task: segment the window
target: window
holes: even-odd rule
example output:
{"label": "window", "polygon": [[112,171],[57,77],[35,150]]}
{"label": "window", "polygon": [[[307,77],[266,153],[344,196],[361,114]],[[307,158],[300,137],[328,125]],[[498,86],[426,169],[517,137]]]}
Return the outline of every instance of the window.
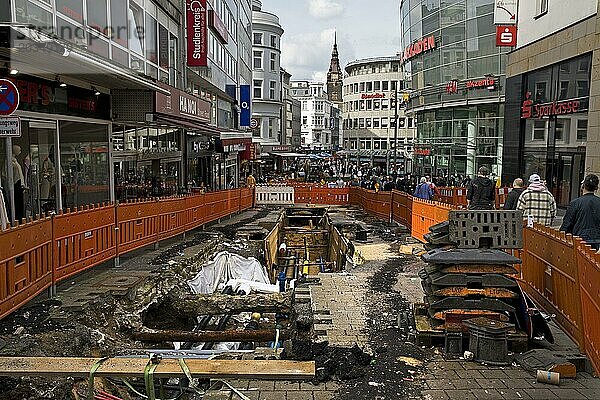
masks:
{"label": "window", "polygon": [[146,27],[145,32],[146,54],[146,58],[150,61],[154,63],[158,63],[157,33],[157,21],[148,14],[146,14]]}
{"label": "window", "polygon": [[548,11],[548,0],[536,0],[537,2],[536,16],[539,17],[547,13]]}
{"label": "window", "polygon": [[372,92],[373,90],[373,82],[367,82],[366,85],[366,91],[368,92]]}
{"label": "window", "polygon": [[78,22],[83,23],[83,0],[56,0],[56,7],[57,11],[74,20]]}
{"label": "window", "polygon": [[277,45],[277,36],[273,35],[270,36],[270,41],[271,47],[275,48],[279,47]]}
{"label": "window", "polygon": [[380,119],[378,118],[373,118],[373,128],[378,129],[380,128]]}
{"label": "window", "polygon": [[363,118],[359,118],[359,128],[361,128],[361,129],[365,127],[365,119]]}
{"label": "window", "polygon": [[587,119],[579,119],[581,120],[577,120],[577,141],[581,142],[583,141],[587,141],[587,129],[588,123]]}
{"label": "window", "polygon": [[171,86],[176,86],[177,84],[176,79],[177,81],[176,73],[177,75],[177,55],[179,54],[178,45],[178,38],[174,34],[170,33],[169,44],[169,66],[170,64],[169,73],[169,77]]}
{"label": "window", "polygon": [[277,54],[275,53],[271,53],[270,56],[270,70],[273,72],[277,71]]}
{"label": "window", "polygon": [[381,103],[380,100],[373,100],[373,110],[380,110]]}
{"label": "window", "polygon": [[389,82],[387,81],[383,81],[382,84],[382,91],[388,91],[389,89]]}
{"label": "window", "polygon": [[303,116],[302,119],[302,123],[303,125],[307,125],[308,122],[307,117],[308,116]]}
{"label": "window", "polygon": [[556,123],[555,137],[555,141],[566,142],[568,143],[570,134],[570,124],[571,120],[568,118],[557,118]]}
{"label": "window", "polygon": [[559,100],[563,100],[568,98],[569,84],[570,83],[567,79],[566,81],[560,81],[559,88]]}
{"label": "window", "polygon": [[372,126],[372,119],[370,118],[366,118],[366,128],[371,128]]}
{"label": "window", "polygon": [[547,82],[543,81],[539,82],[535,82],[535,101],[538,102],[547,102]]}
{"label": "window", "polygon": [[577,97],[584,97],[589,95],[589,84],[587,80],[578,80],[577,83]]}
{"label": "window", "polygon": [[381,89],[381,82],[379,81],[374,81],[374,91],[380,91]]}
{"label": "window", "polygon": [[308,109],[308,102],[306,101],[302,101],[302,109],[303,111],[307,111]]}
{"label": "window", "polygon": [[169,67],[169,56],[168,52],[169,42],[169,33],[167,29],[163,25],[159,24],[159,65],[161,68],[168,69]]}
{"label": "window", "polygon": [[131,50],[138,54],[143,55],[144,45],[144,14],[142,9],[133,2],[130,2],[128,16],[130,29],[129,46]]}
{"label": "window", "polygon": [[107,29],[108,24],[107,13],[108,6],[107,5],[107,0],[96,0],[92,1],[87,1],[87,22],[88,26],[96,30],[101,33],[108,34]]}
{"label": "window", "polygon": [[262,51],[253,51],[253,65],[255,69],[262,69],[262,59],[263,55]]}
{"label": "window", "polygon": [[381,102],[381,108],[382,110],[386,110],[389,109],[389,100],[387,99],[382,99]]}
{"label": "window", "polygon": [[263,34],[261,33],[254,33],[253,36],[253,43],[256,45],[262,45],[263,38]]}
{"label": "window", "polygon": [[408,127],[410,128],[414,127],[413,124],[414,119],[412,118],[408,118]]}
{"label": "window", "polygon": [[269,94],[269,99],[271,100],[275,100],[276,98],[276,86],[277,82],[275,81],[270,81]]}
{"label": "window", "polygon": [[366,83],[362,82],[360,84],[360,92],[364,92],[365,90],[365,84]]}
{"label": "window", "polygon": [[388,128],[388,119],[387,117],[383,117],[382,119],[381,117],[381,128],[384,129]]}
{"label": "window", "polygon": [[537,141],[542,141],[546,139],[546,121],[542,120],[536,120],[534,122],[532,136],[532,140]]}
{"label": "window", "polygon": [[255,99],[262,99],[262,85],[263,81],[261,80],[254,80],[253,83],[253,94]]}

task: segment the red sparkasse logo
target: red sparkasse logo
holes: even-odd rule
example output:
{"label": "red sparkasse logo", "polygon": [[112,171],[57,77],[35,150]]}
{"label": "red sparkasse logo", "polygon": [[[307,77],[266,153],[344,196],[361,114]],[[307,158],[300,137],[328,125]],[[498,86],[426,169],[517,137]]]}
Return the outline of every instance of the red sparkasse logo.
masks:
{"label": "red sparkasse logo", "polygon": [[496,47],[512,47],[516,46],[517,42],[517,25],[497,25],[496,28]]}
{"label": "red sparkasse logo", "polygon": [[531,99],[531,92],[527,92],[525,97],[526,97],[522,104],[521,115],[521,119],[540,118],[559,115],[573,114],[579,112],[581,104],[580,100],[575,100],[555,101],[551,103],[535,104]]}
{"label": "red sparkasse logo", "polygon": [[207,8],[206,6],[207,0],[186,0],[186,16],[187,24],[186,28],[187,38],[187,66],[208,66],[208,61],[207,57],[208,53]]}

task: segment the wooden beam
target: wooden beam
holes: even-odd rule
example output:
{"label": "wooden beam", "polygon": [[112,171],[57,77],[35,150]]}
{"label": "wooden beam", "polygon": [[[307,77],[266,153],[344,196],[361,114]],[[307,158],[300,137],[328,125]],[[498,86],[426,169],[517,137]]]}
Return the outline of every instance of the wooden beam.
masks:
{"label": "wooden beam", "polygon": [[[210,360],[186,359],[185,362],[194,378],[231,379],[297,380],[312,379],[315,374],[315,365],[314,361],[304,362],[281,360],[270,361],[266,360]],[[76,377],[87,378],[93,365],[100,359],[96,358],[51,357],[0,357],[0,376],[20,377],[24,376],[47,377]],[[96,377],[131,378],[137,377],[143,378],[145,368],[148,362],[148,358],[110,358],[103,363],[95,374]],[[154,378],[184,378],[185,376],[177,359],[162,359],[154,372]]]}
{"label": "wooden beam", "polygon": [[276,313],[290,313],[292,309],[292,295],[290,291],[286,293],[274,293],[270,294],[252,293],[246,296],[233,296],[220,294],[204,295],[188,295],[182,298],[170,298],[167,304],[182,315],[195,317],[199,315],[217,315],[230,313],[235,314],[243,312]]}

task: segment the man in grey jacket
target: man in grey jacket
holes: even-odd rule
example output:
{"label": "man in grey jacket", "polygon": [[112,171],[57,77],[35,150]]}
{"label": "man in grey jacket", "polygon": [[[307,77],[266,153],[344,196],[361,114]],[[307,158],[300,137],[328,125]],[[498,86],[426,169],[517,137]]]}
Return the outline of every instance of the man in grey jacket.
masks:
{"label": "man in grey jacket", "polygon": [[600,198],[594,194],[598,190],[599,180],[598,176],[591,174],[586,176],[581,186],[582,192],[582,196],[572,201],[568,208],[560,230],[580,237],[588,244],[597,250],[600,248]]}

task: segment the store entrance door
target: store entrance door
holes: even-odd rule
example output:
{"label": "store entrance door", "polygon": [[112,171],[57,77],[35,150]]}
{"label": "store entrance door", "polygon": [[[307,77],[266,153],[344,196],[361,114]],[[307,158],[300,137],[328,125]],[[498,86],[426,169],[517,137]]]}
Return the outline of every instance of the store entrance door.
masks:
{"label": "store entrance door", "polygon": [[567,207],[569,203],[580,195],[580,189],[581,183],[584,178],[585,162],[585,155],[580,153],[559,153],[554,164],[552,191],[556,199],[557,205],[561,207]]}

